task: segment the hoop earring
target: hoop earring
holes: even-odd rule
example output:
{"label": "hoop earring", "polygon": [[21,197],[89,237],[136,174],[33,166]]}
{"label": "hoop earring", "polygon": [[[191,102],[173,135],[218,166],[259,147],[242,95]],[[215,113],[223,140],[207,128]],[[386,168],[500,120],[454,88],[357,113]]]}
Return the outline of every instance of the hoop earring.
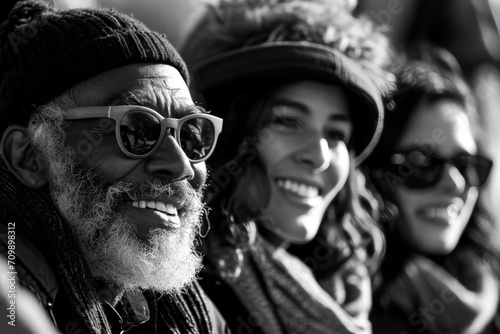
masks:
{"label": "hoop earring", "polygon": [[386,233],[390,232],[394,229],[396,225],[396,221],[398,220],[400,215],[399,208],[392,202],[388,201],[384,201],[384,205],[381,211],[380,216],[380,223],[382,227],[385,231]]}
{"label": "hoop earring", "polygon": [[[203,238],[207,237],[208,234],[211,229],[211,225],[209,217],[209,211],[211,211],[211,208],[204,206],[202,210],[203,211],[204,219],[202,222],[202,223],[198,232],[199,237]],[[206,230],[203,234],[202,230],[205,222],[206,222]]]}

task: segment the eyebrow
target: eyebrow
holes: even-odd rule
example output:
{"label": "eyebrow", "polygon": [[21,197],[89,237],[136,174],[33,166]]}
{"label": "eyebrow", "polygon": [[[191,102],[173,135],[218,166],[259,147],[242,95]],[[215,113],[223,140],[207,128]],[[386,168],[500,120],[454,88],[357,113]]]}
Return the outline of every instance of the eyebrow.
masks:
{"label": "eyebrow", "polygon": [[[276,106],[289,106],[297,110],[306,115],[310,115],[311,113],[308,107],[302,103],[297,101],[285,99],[278,99],[272,103]],[[344,114],[332,114],[329,118],[329,120],[350,122],[351,120],[349,116]]]}

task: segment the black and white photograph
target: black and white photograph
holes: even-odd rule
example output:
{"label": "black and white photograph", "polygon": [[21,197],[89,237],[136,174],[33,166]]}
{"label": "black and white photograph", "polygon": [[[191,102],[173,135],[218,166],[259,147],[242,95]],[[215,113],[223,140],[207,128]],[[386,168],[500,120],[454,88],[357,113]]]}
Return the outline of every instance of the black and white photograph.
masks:
{"label": "black and white photograph", "polygon": [[0,7],[0,310],[0,334],[500,334],[500,0],[2,0]]}

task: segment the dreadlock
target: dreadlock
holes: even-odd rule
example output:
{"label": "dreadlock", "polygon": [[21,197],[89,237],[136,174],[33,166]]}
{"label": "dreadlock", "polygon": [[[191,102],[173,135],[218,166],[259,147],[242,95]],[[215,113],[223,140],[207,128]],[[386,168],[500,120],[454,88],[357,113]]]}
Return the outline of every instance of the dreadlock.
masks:
{"label": "dreadlock", "polygon": [[99,299],[90,270],[84,261],[83,254],[68,225],[61,219],[54,206],[48,190],[36,191],[25,186],[14,176],[10,172],[1,160],[0,165],[0,215],[3,224],[9,221],[16,221],[16,230],[33,241],[37,247],[51,264],[61,285],[67,292],[71,303],[75,308],[75,320],[79,327],[85,333],[111,333],[110,328]]}

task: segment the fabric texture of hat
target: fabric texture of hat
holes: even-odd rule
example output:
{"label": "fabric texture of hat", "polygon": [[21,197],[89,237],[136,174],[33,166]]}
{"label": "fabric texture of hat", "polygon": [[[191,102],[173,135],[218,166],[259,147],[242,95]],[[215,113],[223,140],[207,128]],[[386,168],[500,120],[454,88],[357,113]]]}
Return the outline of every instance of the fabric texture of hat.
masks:
{"label": "fabric texture of hat", "polygon": [[[390,66],[391,58],[389,42],[385,35],[368,19],[355,18],[341,3],[330,0],[311,1],[261,0],[249,0],[244,2],[236,0],[223,0],[220,5],[209,7],[192,31],[181,49],[182,56],[190,68],[193,91],[210,107],[218,100],[228,100],[238,92],[263,83],[302,80],[313,80],[341,86],[349,93],[351,102],[350,111],[354,126],[353,145],[356,154],[355,163],[359,164],[371,153],[379,138],[382,130],[385,98],[389,99],[394,87],[394,77],[385,69]],[[215,113],[221,112],[216,104]]]}
{"label": "fabric texture of hat", "polygon": [[[338,51],[318,44],[303,42],[273,42],[250,47],[216,56],[198,64],[192,70],[197,89],[203,93],[209,105],[212,98],[225,98],[216,93],[221,91],[227,95],[232,95],[233,89],[237,90],[249,84],[257,85],[261,82],[286,79],[292,80],[307,79],[344,86],[349,90],[359,99],[356,107],[351,108],[353,123],[357,124],[357,132],[361,134],[354,138],[354,147],[357,153],[355,163],[361,163],[372,151],[377,143],[382,131],[384,112],[384,107],[380,93],[372,81],[364,74],[361,66]],[[366,109],[375,111],[368,114]]]}
{"label": "fabric texture of hat", "polygon": [[186,82],[188,82],[188,73],[184,62],[165,36],[149,29],[142,23],[128,16],[111,9],[98,8],[92,9],[74,9],[62,11],[55,9],[43,2],[34,0],[23,0],[16,3],[7,19],[0,27],[0,134],[11,124],[27,125],[31,114],[36,110],[36,106],[42,105],[76,84],[107,70],[133,63],[161,63],[173,66],[180,72]]}

